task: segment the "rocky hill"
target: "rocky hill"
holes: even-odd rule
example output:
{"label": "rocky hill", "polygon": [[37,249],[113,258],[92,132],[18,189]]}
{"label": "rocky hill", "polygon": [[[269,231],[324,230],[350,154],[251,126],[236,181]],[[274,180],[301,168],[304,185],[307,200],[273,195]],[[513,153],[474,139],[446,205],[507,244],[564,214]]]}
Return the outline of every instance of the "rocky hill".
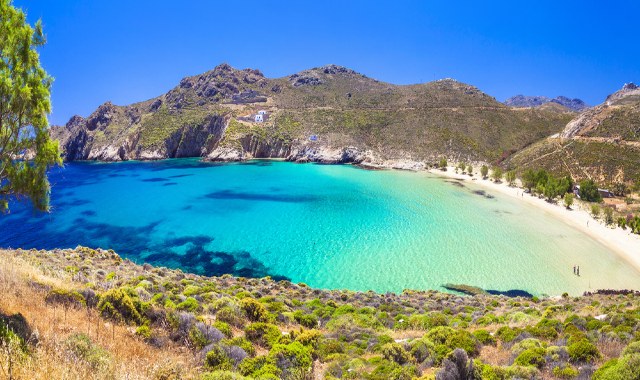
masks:
{"label": "rocky hill", "polygon": [[608,96],[604,103],[584,111],[566,125],[560,134],[542,140],[513,155],[509,161],[515,167],[542,167],[557,173],[571,174],[574,179],[591,178],[601,183],[612,184],[618,182],[632,183],[640,179],[640,89],[630,82],[617,92]]}
{"label": "rocky hill", "polygon": [[0,250],[0,378],[12,379],[200,379],[204,380],[297,379],[439,380],[452,379],[637,379],[640,375],[640,294],[632,291],[601,291],[577,297],[564,296],[537,298],[494,296],[463,286],[454,287],[475,294],[467,296],[431,291],[405,291],[400,294],[311,289],[306,285],[265,278],[209,277],[125,261],[113,251],[82,248],[48,251]]}
{"label": "rocky hill", "polygon": [[579,112],[589,107],[585,102],[577,98],[571,99],[564,96],[559,96],[555,98],[550,98],[543,96],[530,96],[518,95],[505,100],[504,104],[510,107],[522,108],[539,107],[551,103],[559,105],[571,111]]}
{"label": "rocky hill", "polygon": [[[61,141],[66,160],[100,160],[109,161],[182,157],[205,157],[210,160],[235,160],[276,157],[297,161],[350,162],[380,163],[389,160],[409,159],[427,161],[443,156],[468,160],[498,161],[544,137],[559,132],[572,117],[571,113],[556,109],[511,109],[472,86],[449,79],[422,84],[400,86],[371,79],[350,69],[334,65],[319,67],[281,78],[267,78],[259,70],[239,70],[224,64],[203,74],[185,78],[168,93],[146,101],[126,106],[118,106],[107,102],[86,118],[75,116],[64,126],[52,127],[52,134]],[[257,124],[254,117],[261,110],[266,111],[265,120]]]}

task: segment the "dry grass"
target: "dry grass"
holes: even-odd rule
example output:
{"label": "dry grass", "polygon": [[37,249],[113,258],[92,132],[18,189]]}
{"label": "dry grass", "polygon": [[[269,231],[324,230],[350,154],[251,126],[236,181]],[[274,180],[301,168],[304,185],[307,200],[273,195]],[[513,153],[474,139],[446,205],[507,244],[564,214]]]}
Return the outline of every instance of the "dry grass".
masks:
{"label": "dry grass", "polygon": [[[136,337],[133,330],[126,326],[108,323],[97,315],[95,311],[65,309],[45,304],[44,298],[46,294],[46,288],[32,284],[43,284],[71,290],[72,284],[62,273],[57,276],[45,276],[35,267],[5,252],[0,251],[0,313],[6,315],[23,314],[38,339],[38,343],[30,348],[30,354],[19,357],[16,353],[11,359],[15,362],[11,375],[15,379],[144,379],[162,378],[170,379],[172,374],[179,374],[184,378],[194,378],[199,371],[192,355],[183,348],[171,345],[167,347],[155,348],[145,343]],[[86,334],[94,344],[109,352],[108,364],[96,369],[84,360],[75,356],[68,348],[67,339],[71,336],[78,333]],[[0,359],[2,370],[1,378],[9,378],[7,353],[3,353]]]}

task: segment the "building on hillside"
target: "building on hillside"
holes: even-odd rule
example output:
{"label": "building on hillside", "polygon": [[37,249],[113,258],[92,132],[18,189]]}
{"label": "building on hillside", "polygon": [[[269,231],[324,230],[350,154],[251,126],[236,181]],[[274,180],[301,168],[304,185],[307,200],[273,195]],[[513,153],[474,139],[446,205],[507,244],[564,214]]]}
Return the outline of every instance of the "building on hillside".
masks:
{"label": "building on hillside", "polygon": [[260,114],[256,114],[258,115],[255,115],[254,120],[256,123],[260,123],[264,122],[264,115]]}
{"label": "building on hillside", "polygon": [[258,115],[266,115],[267,113],[268,112],[264,110],[260,110],[259,112],[258,110]]}
{"label": "building on hillside", "polygon": [[[602,189],[598,188],[599,195],[603,198],[611,198],[615,197],[614,193],[607,189]],[[575,194],[577,198],[580,198],[580,185],[575,185],[573,190],[574,196]]]}

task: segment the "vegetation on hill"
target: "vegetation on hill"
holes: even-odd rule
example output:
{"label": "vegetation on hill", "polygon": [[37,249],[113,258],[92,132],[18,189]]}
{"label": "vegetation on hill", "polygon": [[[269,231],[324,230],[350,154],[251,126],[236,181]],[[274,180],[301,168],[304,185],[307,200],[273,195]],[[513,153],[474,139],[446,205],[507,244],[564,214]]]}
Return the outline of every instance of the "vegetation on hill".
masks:
{"label": "vegetation on hill", "polygon": [[474,296],[405,290],[402,294],[321,290],[284,281],[230,277],[205,277],[147,265],[139,266],[111,252],[80,247],[73,250],[0,252],[0,321],[1,371],[12,378],[142,378],[165,379],[195,378],[208,379],[416,379],[482,379],[587,378],[611,379],[639,377],[640,294],[632,292],[601,292],[580,297],[524,298],[492,296],[479,292]]}

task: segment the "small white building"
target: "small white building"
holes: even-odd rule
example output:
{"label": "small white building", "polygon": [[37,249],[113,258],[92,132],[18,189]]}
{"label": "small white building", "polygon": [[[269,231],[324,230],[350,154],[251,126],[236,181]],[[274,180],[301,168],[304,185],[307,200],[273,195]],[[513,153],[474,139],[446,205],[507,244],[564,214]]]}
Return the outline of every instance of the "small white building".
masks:
{"label": "small white building", "polygon": [[264,120],[264,115],[262,114],[257,114],[256,116],[255,114],[254,121],[257,123],[262,123]]}
{"label": "small white building", "polygon": [[266,115],[267,113],[267,111],[263,110],[259,110],[258,113],[258,115]]}

